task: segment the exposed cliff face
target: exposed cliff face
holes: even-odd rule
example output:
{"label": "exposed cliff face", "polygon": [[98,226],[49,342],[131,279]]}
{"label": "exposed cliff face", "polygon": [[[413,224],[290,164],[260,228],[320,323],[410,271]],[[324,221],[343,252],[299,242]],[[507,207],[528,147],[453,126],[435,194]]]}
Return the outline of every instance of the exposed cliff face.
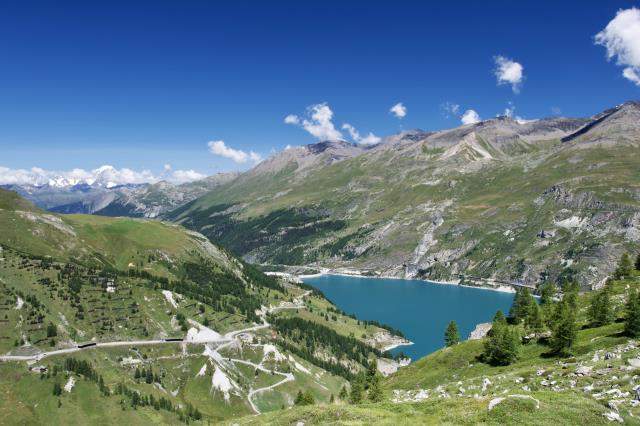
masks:
{"label": "exposed cliff face", "polygon": [[640,165],[640,109],[637,103],[627,103],[587,119],[554,118],[525,122],[503,117],[439,132],[412,131],[389,137],[375,147],[363,148],[341,142],[323,143],[284,151],[236,179],[168,215],[175,220],[231,245],[233,251],[257,262],[366,270],[386,275],[451,280],[464,276],[535,283],[548,278],[559,280],[574,276],[585,286],[598,284],[610,271],[612,260],[639,240],[640,176],[634,172]]}

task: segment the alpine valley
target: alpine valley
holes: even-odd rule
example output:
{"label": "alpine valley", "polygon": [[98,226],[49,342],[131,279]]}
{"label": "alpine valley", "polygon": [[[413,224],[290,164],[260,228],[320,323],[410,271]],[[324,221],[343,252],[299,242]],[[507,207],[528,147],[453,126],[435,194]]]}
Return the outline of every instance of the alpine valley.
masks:
{"label": "alpine valley", "polygon": [[501,281],[535,284],[548,280],[577,279],[583,288],[600,286],[612,271],[614,260],[640,240],[640,156],[640,103],[628,102],[586,119],[554,118],[523,122],[505,116],[439,132],[407,131],[387,138],[375,146],[355,146],[338,140],[291,148],[273,156],[233,180],[167,214],[166,218],[202,233],[248,261],[288,269],[292,266],[384,276],[489,284]]}
{"label": "alpine valley", "polygon": [[[640,424],[640,295],[640,102],[628,102],[588,118],[551,118],[529,121],[504,116],[438,132],[406,131],[366,146],[336,140],[291,147],[268,158],[246,172],[221,174],[185,184],[167,183],[113,185],[106,180],[76,182],[59,180],[0,189],[0,413],[12,424],[245,424],[249,425],[482,424]],[[443,348],[415,361],[390,350],[413,343],[393,326],[345,312],[304,280],[306,274],[327,273],[418,279],[486,287],[515,288],[509,312],[494,312],[468,336],[460,336],[457,323],[451,319],[444,332]],[[425,319],[435,300],[424,300]]]}

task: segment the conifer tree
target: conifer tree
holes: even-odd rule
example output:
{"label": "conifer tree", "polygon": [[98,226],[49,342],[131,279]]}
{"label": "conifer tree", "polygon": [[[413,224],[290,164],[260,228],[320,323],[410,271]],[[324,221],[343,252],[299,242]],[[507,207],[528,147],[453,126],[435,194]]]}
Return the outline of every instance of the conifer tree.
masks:
{"label": "conifer tree", "polygon": [[379,374],[376,374],[372,379],[369,386],[369,390],[368,399],[373,402],[383,402],[384,396],[381,384],[381,379]]}
{"label": "conifer tree", "polygon": [[444,338],[445,342],[445,346],[448,347],[452,346],[460,342],[460,338],[458,329],[457,324],[455,320],[451,320],[448,325],[446,329]]}
{"label": "conifer tree", "polygon": [[530,303],[530,295],[529,290],[525,288],[519,287],[516,291],[515,297],[509,312],[508,319],[509,324],[518,324],[522,322],[526,317],[529,311]]}
{"label": "conifer tree", "polygon": [[577,303],[579,291],[579,284],[574,280],[567,282],[563,285],[563,296],[562,300],[567,302],[571,308],[571,309],[576,310],[577,308]]}
{"label": "conifer tree", "polygon": [[492,365],[508,365],[515,361],[519,355],[520,339],[517,329],[508,326],[501,311],[497,311],[489,337],[485,342],[485,346],[483,356],[486,361]]}
{"label": "conifer tree", "polygon": [[627,253],[624,253],[621,258],[619,262],[618,266],[615,272],[615,278],[618,279],[629,278],[632,274],[633,269],[630,257]]}
{"label": "conifer tree", "polygon": [[57,329],[55,325],[51,322],[50,321],[47,327],[47,337],[53,337],[57,336]]}
{"label": "conifer tree", "polygon": [[630,292],[626,305],[626,309],[625,325],[624,330],[626,335],[633,337],[640,337],[640,296],[635,290]]}
{"label": "conifer tree", "polygon": [[364,397],[364,391],[365,393],[364,384],[365,380],[362,375],[358,375],[354,380],[351,386],[351,391],[349,397],[349,402],[352,404],[359,404],[363,401]]}
{"label": "conifer tree", "polygon": [[594,293],[592,297],[588,313],[590,324],[595,327],[603,326],[609,324],[613,321],[613,309],[610,297],[610,285],[607,283],[603,289]]}
{"label": "conifer tree", "polygon": [[553,299],[557,293],[557,289],[556,284],[550,281],[546,281],[540,288],[541,292],[541,297],[540,301],[541,305],[549,304],[553,303]]}
{"label": "conifer tree", "polygon": [[315,399],[312,394],[309,390],[308,390],[303,393],[303,405],[311,405],[315,404]]}
{"label": "conifer tree", "polygon": [[53,389],[53,395],[56,396],[60,396],[62,392],[62,388],[60,384],[59,383],[55,383]]}
{"label": "conifer tree", "polygon": [[567,355],[575,342],[577,335],[576,308],[572,306],[570,300],[564,300],[557,305],[556,320],[553,327],[550,345],[553,353],[560,355]]}
{"label": "conifer tree", "polygon": [[377,360],[373,357],[369,362],[367,367],[366,376],[366,387],[369,387],[373,378],[377,375],[378,371],[377,366]]}
{"label": "conifer tree", "polygon": [[338,396],[341,401],[346,401],[349,395],[347,390],[346,385],[343,385]]}
{"label": "conifer tree", "polygon": [[529,308],[529,312],[525,321],[526,329],[535,333],[540,333],[544,330],[545,326],[541,309],[537,302],[534,299]]}
{"label": "conifer tree", "polygon": [[638,253],[637,257],[636,255],[635,265],[634,265],[636,270],[639,271],[640,271],[640,253]]}

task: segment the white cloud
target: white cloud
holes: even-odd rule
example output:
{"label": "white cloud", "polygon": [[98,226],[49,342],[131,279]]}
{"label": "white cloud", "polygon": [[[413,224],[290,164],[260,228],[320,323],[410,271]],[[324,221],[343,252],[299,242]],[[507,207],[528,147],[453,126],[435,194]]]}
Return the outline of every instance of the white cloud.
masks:
{"label": "white cloud", "polygon": [[618,65],[625,67],[623,71],[623,76],[640,87],[640,9],[634,8],[623,10],[619,10],[616,15],[608,24],[605,29],[595,35],[595,43],[604,46],[607,50],[607,60],[615,58]]}
{"label": "white cloud", "polygon": [[553,115],[558,116],[562,114],[562,111],[560,107],[554,106],[555,107],[551,107],[551,111]]}
{"label": "white cloud", "polygon": [[516,109],[513,103],[509,102],[507,107],[505,109],[503,115],[507,117],[512,118]]}
{"label": "white cloud", "polygon": [[332,122],[333,112],[326,102],[309,106],[307,109],[307,114],[308,118],[303,119],[293,114],[287,115],[283,121],[287,124],[293,124],[301,127],[319,140],[342,140],[342,135],[334,126]]}
{"label": "white cloud", "polygon": [[195,171],[191,169],[189,170],[177,170],[173,171],[167,179],[168,180],[174,183],[179,184],[203,179],[207,177],[207,175]]}
{"label": "white cloud", "polygon": [[477,122],[481,121],[481,119],[477,112],[474,110],[470,109],[465,111],[461,118],[461,121],[464,125],[477,123]]}
{"label": "white cloud", "polygon": [[289,124],[298,124],[299,122],[300,121],[298,116],[293,114],[290,114],[286,116],[284,120],[284,123]]}
{"label": "white cloud", "polygon": [[230,159],[237,163],[245,163],[250,160],[256,164],[263,160],[260,155],[252,151],[248,152],[243,151],[234,149],[227,146],[224,141],[220,140],[208,142],[209,151],[213,154],[226,158]]}
{"label": "white cloud", "polygon": [[401,119],[405,117],[407,114],[407,108],[406,108],[401,101],[390,108],[390,112],[396,117]]}
{"label": "white cloud", "polygon": [[371,145],[379,143],[382,139],[370,132],[366,137],[362,137],[355,127],[350,124],[346,123],[341,128],[347,130],[351,137],[356,143],[364,145]]}
{"label": "white cloud", "polygon": [[449,118],[453,116],[458,116],[460,112],[460,105],[448,101],[441,104],[441,108],[443,111],[446,118]]}
{"label": "white cloud", "polygon": [[518,94],[524,78],[523,71],[523,67],[521,64],[503,56],[496,56],[494,58],[496,66],[495,73],[498,85],[506,84],[510,84],[514,93]]}
{"label": "white cloud", "polygon": [[177,183],[182,183],[204,178],[207,176],[192,170],[179,170],[171,171],[171,166],[167,164],[164,167],[162,176],[156,176],[149,170],[136,171],[127,168],[117,169],[108,164],[92,170],[77,168],[67,171],[53,171],[35,167],[28,169],[13,169],[5,167],[0,167],[0,185],[49,185],[62,187],[83,184],[95,184],[107,187],[130,184],[154,183],[164,179]]}
{"label": "white cloud", "polygon": [[636,68],[635,68],[628,67],[623,70],[623,76],[634,83],[640,86],[640,77],[638,69]]}

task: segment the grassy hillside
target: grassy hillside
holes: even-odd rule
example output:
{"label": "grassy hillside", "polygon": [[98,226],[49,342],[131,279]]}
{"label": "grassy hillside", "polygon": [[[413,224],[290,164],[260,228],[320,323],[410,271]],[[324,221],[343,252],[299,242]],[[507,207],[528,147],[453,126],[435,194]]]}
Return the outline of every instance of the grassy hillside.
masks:
{"label": "grassy hillside", "polygon": [[509,365],[493,366],[484,361],[482,355],[487,339],[466,341],[438,351],[403,368],[383,381],[385,396],[383,403],[367,402],[355,405],[339,402],[335,404],[307,407],[299,407],[283,412],[242,419],[239,424],[259,424],[282,425],[303,422],[310,425],[331,423],[348,425],[385,424],[523,424],[531,425],[556,424],[611,424],[605,415],[618,415],[627,424],[640,424],[640,407],[635,398],[635,389],[639,386],[640,348],[638,341],[624,333],[626,312],[623,306],[630,296],[640,289],[640,272],[635,271],[629,278],[611,281],[608,285],[613,315],[613,323],[598,327],[590,325],[590,305],[599,292],[586,293],[578,297],[577,322],[579,329],[576,340],[568,354],[561,356],[551,353],[547,337],[538,337],[521,346],[518,359]]}
{"label": "grassy hillside", "polygon": [[[0,376],[0,411],[11,414],[12,424],[148,424],[207,423],[291,406],[299,390],[309,390],[318,402],[328,403],[354,374],[364,369],[370,357],[382,356],[380,343],[367,342],[372,335],[386,331],[346,316],[320,295],[291,282],[269,277],[209,242],[205,237],[175,225],[145,220],[76,215],[62,216],[41,211],[8,191],[0,191],[2,230],[0,237]],[[301,331],[315,323],[317,336],[301,351],[296,339],[265,322],[268,317],[270,322],[298,318],[304,321]],[[364,350],[357,356],[344,348],[357,347]],[[88,349],[77,349],[81,344],[98,344]]]}

